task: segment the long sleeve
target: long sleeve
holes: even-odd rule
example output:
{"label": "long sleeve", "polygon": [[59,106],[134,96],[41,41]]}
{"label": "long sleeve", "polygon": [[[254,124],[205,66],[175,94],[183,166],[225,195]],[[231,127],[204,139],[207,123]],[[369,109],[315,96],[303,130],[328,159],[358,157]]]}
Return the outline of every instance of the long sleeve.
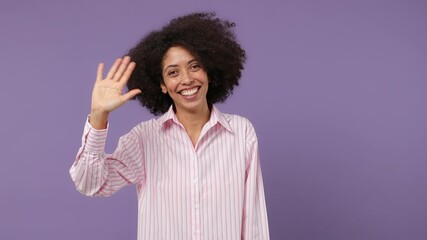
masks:
{"label": "long sleeve", "polygon": [[139,182],[143,180],[144,176],[143,148],[140,139],[134,130],[121,137],[117,148],[113,154],[105,154],[104,149],[108,130],[95,130],[87,120],[82,138],[82,143],[75,160],[70,170],[70,174],[78,191],[87,196],[108,196],[114,193],[124,186],[130,184]]}
{"label": "long sleeve", "polygon": [[253,239],[265,240],[269,240],[269,232],[267,214],[264,192],[264,190],[261,169],[259,159],[258,146],[258,142],[254,131],[251,131],[253,135],[252,140],[249,141],[247,147],[248,153],[245,188],[245,196],[244,205],[243,222],[242,239],[247,240],[255,240]]}

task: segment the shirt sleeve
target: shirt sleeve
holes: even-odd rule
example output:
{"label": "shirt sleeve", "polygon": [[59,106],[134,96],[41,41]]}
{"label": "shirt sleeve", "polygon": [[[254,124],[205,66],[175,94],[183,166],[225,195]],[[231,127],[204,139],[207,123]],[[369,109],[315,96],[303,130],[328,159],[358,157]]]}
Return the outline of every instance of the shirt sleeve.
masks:
{"label": "shirt sleeve", "polygon": [[134,184],[140,182],[144,177],[143,145],[134,130],[125,135],[120,138],[117,149],[111,154],[106,154],[104,150],[108,129],[100,130],[95,129],[90,125],[89,121],[86,121],[82,138],[82,144],[78,152],[75,160],[69,171],[72,179],[78,191],[87,196],[110,196],[124,186],[130,184]]}
{"label": "shirt sleeve", "polygon": [[256,137],[255,132],[252,127],[249,134],[252,135],[251,139],[247,144],[247,165],[245,187],[245,195],[243,217],[243,221],[242,240],[253,240],[257,239],[262,240],[269,240],[269,233],[268,222],[264,191],[262,176],[259,158],[258,145],[258,141]]}

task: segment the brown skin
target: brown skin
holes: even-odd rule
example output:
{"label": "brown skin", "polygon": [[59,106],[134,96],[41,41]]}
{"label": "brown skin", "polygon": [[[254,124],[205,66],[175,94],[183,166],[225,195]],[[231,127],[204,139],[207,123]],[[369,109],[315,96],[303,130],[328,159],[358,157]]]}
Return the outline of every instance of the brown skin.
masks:
{"label": "brown skin", "polygon": [[193,55],[198,57],[209,77],[209,91],[206,96],[209,107],[213,104],[224,102],[233,92],[234,87],[238,86],[242,71],[244,67],[243,65],[246,59],[245,52],[237,42],[233,33],[234,23],[216,17],[215,13],[201,12],[197,12],[173,19],[166,25],[157,31],[153,31],[147,35],[134,47],[127,53],[136,64],[136,69],[132,74],[127,84],[128,89],[140,89],[144,91],[135,98],[154,115],[159,115],[167,112],[173,101],[169,94],[158,94],[159,90],[158,87],[162,80],[162,64],[166,52],[172,47],[181,46],[187,48]]}
{"label": "brown skin", "polygon": [[[210,117],[210,111],[208,105],[206,96],[208,89],[208,77],[197,58],[186,49],[178,46],[169,48],[164,57],[162,65],[162,72],[163,82],[160,86],[163,93],[168,94],[173,99],[177,117],[184,127],[192,142],[193,146],[196,145],[203,127]],[[181,93],[183,91],[192,89],[198,89],[196,93],[191,95],[185,96]]]}
{"label": "brown skin", "polygon": [[141,92],[139,89],[132,90],[125,94],[122,94],[123,89],[127,82],[132,72],[135,67],[135,63],[131,62],[129,57],[125,57],[122,59],[120,58],[115,61],[104,80],[103,77],[103,70],[104,66],[101,62],[98,67],[96,82],[95,82],[92,94],[91,113],[89,123],[96,129],[106,129],[109,113],[113,111]]}
{"label": "brown skin", "polygon": [[[164,82],[159,86],[164,94],[169,94],[173,100],[177,117],[184,127],[193,145],[197,144],[202,128],[209,119],[210,113],[206,97],[208,86],[208,79],[207,74],[199,62],[187,49],[180,47],[172,47],[166,53],[162,64],[163,71],[162,75]],[[97,78],[93,89],[90,123],[95,129],[105,129],[107,125],[108,119],[110,113],[124,104],[142,91],[138,89],[132,90],[125,94],[121,93],[135,67],[135,63],[131,61],[128,55],[122,59],[117,59],[109,71],[106,77],[103,79],[103,63],[99,64],[98,69]],[[181,91],[198,88],[195,94],[185,96]]]}

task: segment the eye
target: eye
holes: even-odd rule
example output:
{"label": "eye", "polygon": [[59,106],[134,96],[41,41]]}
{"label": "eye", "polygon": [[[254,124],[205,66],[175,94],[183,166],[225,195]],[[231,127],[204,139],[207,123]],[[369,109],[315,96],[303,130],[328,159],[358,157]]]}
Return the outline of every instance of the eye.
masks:
{"label": "eye", "polygon": [[167,76],[172,77],[174,77],[178,75],[178,71],[176,70],[171,70],[167,72]]}
{"label": "eye", "polygon": [[201,67],[199,63],[194,63],[190,65],[190,70],[193,71],[197,71],[201,69]]}

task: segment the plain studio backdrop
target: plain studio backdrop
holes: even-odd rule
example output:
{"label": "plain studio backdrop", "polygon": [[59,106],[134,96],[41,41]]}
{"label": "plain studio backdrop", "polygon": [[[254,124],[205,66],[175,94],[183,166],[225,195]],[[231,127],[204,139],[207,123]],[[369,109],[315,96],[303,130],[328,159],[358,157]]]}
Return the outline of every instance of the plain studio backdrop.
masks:
{"label": "plain studio backdrop", "polygon": [[[306,1],[241,1],[235,0],[131,1],[23,1],[1,0],[0,5],[1,157],[0,178],[0,240],[40,239],[47,240],[136,239],[137,226],[137,199],[134,185],[126,187],[110,198],[96,198],[84,197],[76,191],[68,172],[78,149],[85,119],[90,110],[90,97],[98,63],[104,61],[109,68],[114,59],[121,56],[148,32],[162,26],[174,17],[196,11],[216,11],[218,16],[237,22],[236,36],[247,52],[248,60],[239,86],[225,104],[217,105],[223,112],[240,114],[250,119],[256,128],[260,143],[260,151],[271,235],[272,239],[311,240],[427,240],[427,2],[414,0]],[[113,151],[119,138],[138,123],[154,117],[133,100],[111,115],[107,152]]]}

